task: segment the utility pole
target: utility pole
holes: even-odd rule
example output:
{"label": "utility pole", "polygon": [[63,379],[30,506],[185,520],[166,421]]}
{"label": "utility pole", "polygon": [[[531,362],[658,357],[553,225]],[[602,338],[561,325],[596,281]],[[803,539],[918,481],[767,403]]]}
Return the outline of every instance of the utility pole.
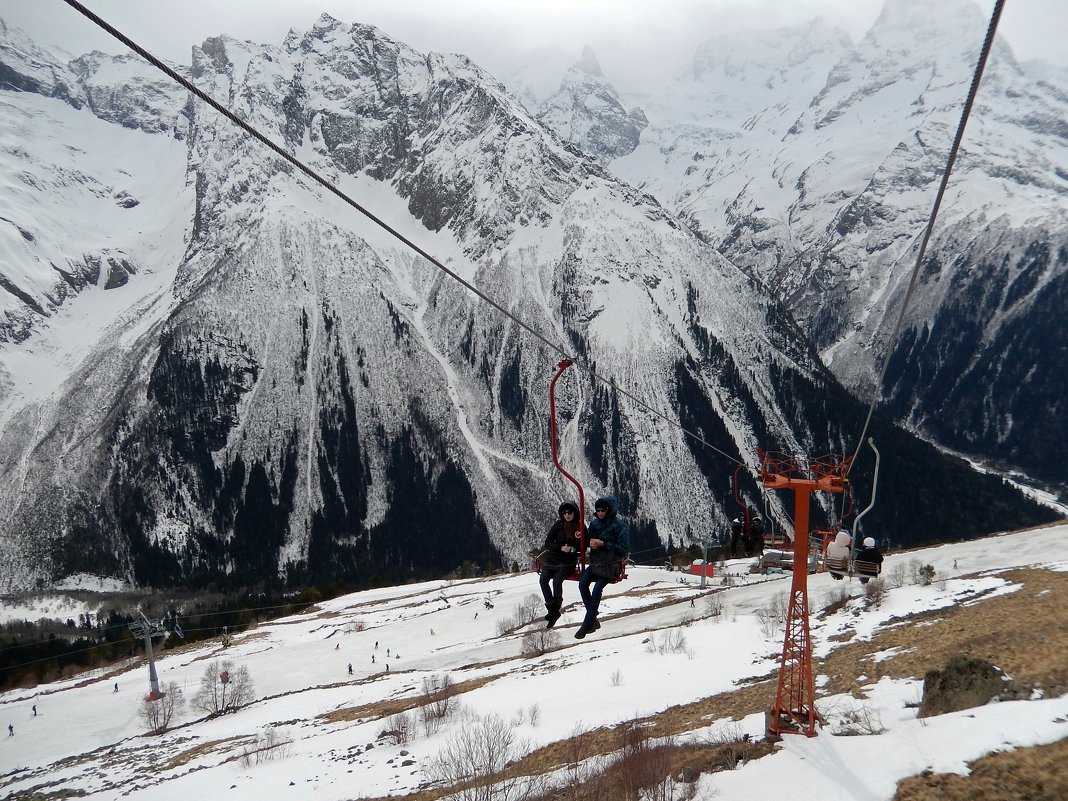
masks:
{"label": "utility pole", "polygon": [[703,552],[700,588],[705,589],[706,585],[706,581],[708,561],[707,557],[708,555],[708,545],[706,538],[702,543],[702,554]]}

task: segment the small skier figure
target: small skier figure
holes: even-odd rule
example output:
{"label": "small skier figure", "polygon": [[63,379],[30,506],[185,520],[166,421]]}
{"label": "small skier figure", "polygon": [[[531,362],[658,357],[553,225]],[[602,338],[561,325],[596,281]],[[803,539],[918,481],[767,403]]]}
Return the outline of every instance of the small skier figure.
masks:
{"label": "small skier figure", "polygon": [[37,716],[37,707],[35,703],[32,708],[33,714],[33,716]]}
{"label": "small skier figure", "polygon": [[349,663],[348,664],[348,671],[349,675],[353,675],[353,670],[351,662]]}
{"label": "small skier figure", "polygon": [[9,724],[8,728],[9,736],[13,736],[14,734],[13,724]]}
{"label": "small skier figure", "polygon": [[339,650],[340,645],[338,642],[335,646],[335,650]]}
{"label": "small skier figure", "polygon": [[376,655],[372,654],[372,664],[375,664],[376,661],[375,656]]}

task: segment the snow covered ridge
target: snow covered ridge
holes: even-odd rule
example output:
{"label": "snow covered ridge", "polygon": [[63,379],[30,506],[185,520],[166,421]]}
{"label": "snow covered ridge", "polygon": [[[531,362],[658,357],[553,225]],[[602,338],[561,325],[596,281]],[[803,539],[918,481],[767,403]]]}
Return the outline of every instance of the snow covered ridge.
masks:
{"label": "snow covered ridge", "polygon": [[[0,535],[9,558],[0,561],[0,591],[46,588],[91,573],[138,586],[377,583],[440,575],[462,564],[523,565],[568,489],[550,468],[545,388],[559,358],[333,197],[315,188],[212,111],[164,91],[126,59],[82,58],[80,71],[36,53],[32,75],[72,73],[86,100],[79,109],[40,77],[0,96],[17,125],[4,130],[3,234],[9,318],[19,330],[0,349]],[[215,37],[194,50],[189,77],[553,342],[753,468],[756,447],[846,452],[861,426],[862,411],[823,368],[815,350],[765,290],[642,192],[610,175],[598,161],[557,139],[495,80],[462,56],[419,53],[368,25],[347,26],[327,16],[276,46]],[[723,532],[736,512],[721,494],[731,463],[574,370],[561,387],[561,457],[591,492],[618,494],[640,550]],[[922,462],[938,479],[938,506],[913,519],[927,486],[908,468],[887,466],[886,515],[872,518],[873,534],[905,544],[957,526],[965,537],[1033,524],[1053,516],[1013,491],[886,427],[875,434],[903,466]],[[60,302],[52,288],[64,258],[83,253],[101,269]],[[28,76],[24,46],[7,30],[4,68]],[[770,497],[771,512],[787,521],[790,500]],[[746,497],[759,506],[760,494],[747,476]]]}
{"label": "snow covered ridge", "polygon": [[[873,606],[857,582],[833,582],[827,573],[811,576],[818,707],[827,720],[813,739],[788,735],[770,755],[747,759],[746,736],[755,743],[764,735],[764,709],[772,702],[783,632],[773,613],[789,579],[752,576],[702,592],[696,576],[640,567],[604,594],[601,630],[580,642],[571,636],[580,617],[574,584],[565,587],[566,614],[550,633],[541,620],[512,628],[537,586],[533,574],[369,590],[323,603],[316,610],[235,635],[228,649],[217,640],[156,653],[159,680],[180,702],[167,733],[149,736],[138,712],[149,683],[144,662],[0,695],[1,723],[15,732],[0,739],[6,766],[0,788],[11,797],[64,792],[95,799],[264,798],[290,790],[329,799],[402,795],[430,785],[442,790],[443,766],[486,731],[499,733],[486,761],[509,762],[585,732],[597,732],[574,763],[534,760],[545,772],[518,785],[500,784],[497,797],[525,798],[520,787],[558,787],[593,779],[621,756],[618,725],[635,724],[650,735],[650,744],[737,745],[744,757],[734,770],[648,778],[652,786],[694,790],[697,797],[747,798],[758,790],[808,801],[847,796],[891,800],[898,780],[927,771],[967,774],[966,763],[995,751],[1007,752],[1064,739],[1068,725],[1068,696],[1037,693],[1034,700],[1001,702],[917,720],[924,671],[943,667],[942,653],[915,654],[916,646],[938,640],[951,650],[971,636],[985,609],[1005,627],[1005,650],[986,654],[1018,681],[1040,683],[1051,667],[1021,657],[1036,649],[1040,635],[1029,616],[1064,594],[1068,562],[1055,559],[1068,528],[1060,526],[887,556],[885,596]],[[232,713],[210,717],[192,707],[204,678],[225,661],[248,672],[255,700]],[[935,570],[931,584],[895,583],[890,574],[910,571],[912,562]],[[445,714],[436,715],[435,688],[454,687]],[[691,711],[686,727],[671,728],[678,715],[661,715],[678,704]],[[850,599],[834,613],[816,614],[843,590]],[[539,633],[549,636],[544,654],[527,648]],[[895,638],[911,640],[913,647],[894,647]]]}

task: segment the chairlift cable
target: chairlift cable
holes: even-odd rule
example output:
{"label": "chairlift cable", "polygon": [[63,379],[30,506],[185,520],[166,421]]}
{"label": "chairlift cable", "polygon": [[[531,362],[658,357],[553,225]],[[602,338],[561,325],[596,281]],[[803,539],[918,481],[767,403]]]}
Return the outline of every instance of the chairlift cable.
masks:
{"label": "chairlift cable", "polygon": [[245,121],[99,16],[77,0],[62,0],[68,5],[86,17],[244,131],[308,177],[344,202],[513,322],[547,348],[561,357],[570,361],[594,379],[609,385],[616,393],[623,396],[643,410],[663,420],[686,435],[737,464],[742,464],[737,458],[711,444],[702,436],[618,386],[613,379],[600,375],[592,367],[566,352],[562,346],[552,341],[501,305],[475,286],[364,207],[336,186]]}
{"label": "chairlift cable", "polygon": [[141,642],[142,638],[131,637],[120,640],[103,642],[77,650],[63,652],[17,664],[4,666],[6,671],[10,671],[36,664],[44,662],[56,661],[68,656],[84,653],[102,648],[105,648],[123,644]]}
{"label": "chairlift cable", "polygon": [[887,347],[879,377],[873,387],[871,401],[863,427],[858,437],[853,457],[845,472],[846,478],[854,465],[866,439],[867,432],[880,396],[893,351],[898,341],[903,324],[920,272],[923,260],[960,146],[992,45],[1005,0],[996,0],[985,38],[974,72],[972,81],[931,212],[893,332]]}

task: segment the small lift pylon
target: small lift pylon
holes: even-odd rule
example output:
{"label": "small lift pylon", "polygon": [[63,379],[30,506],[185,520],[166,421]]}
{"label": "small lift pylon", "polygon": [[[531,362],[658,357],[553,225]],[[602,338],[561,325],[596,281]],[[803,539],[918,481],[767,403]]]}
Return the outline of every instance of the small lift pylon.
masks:
{"label": "small lift pylon", "polygon": [[814,701],[814,689],[807,589],[809,550],[809,506],[811,493],[819,491],[842,493],[848,484],[847,473],[852,459],[830,455],[813,458],[771,453],[758,450],[761,468],[760,478],[765,488],[793,490],[794,494],[794,556],[789,606],[776,698],[767,715],[766,730],[769,739],[777,740],[787,733],[816,736],[815,724],[817,717]]}

